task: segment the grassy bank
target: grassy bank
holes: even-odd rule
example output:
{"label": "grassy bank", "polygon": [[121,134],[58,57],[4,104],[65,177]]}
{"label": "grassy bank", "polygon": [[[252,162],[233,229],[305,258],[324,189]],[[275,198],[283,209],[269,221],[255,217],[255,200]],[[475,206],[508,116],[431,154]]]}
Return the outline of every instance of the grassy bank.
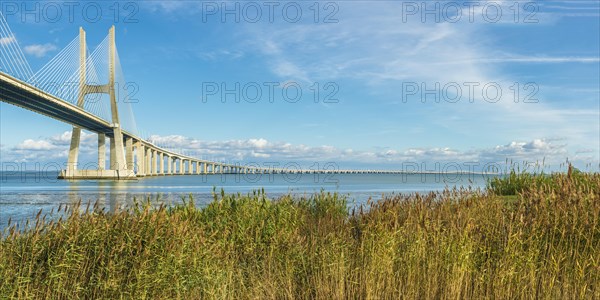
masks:
{"label": "grassy bank", "polygon": [[[219,298],[309,298],[330,299],[353,298],[562,298],[600,298],[600,175],[583,174],[520,178],[497,180],[483,193],[455,190],[434,194],[388,198],[372,202],[366,207],[348,212],[346,200],[338,195],[322,193],[306,198],[284,197],[274,201],[268,200],[262,192],[249,195],[217,195],[212,203],[203,209],[196,208],[192,202],[175,208],[155,208],[143,203],[129,211],[110,214],[90,207],[89,213],[80,213],[78,208],[71,208],[69,217],[59,222],[45,222],[39,216],[35,228],[24,232],[6,231],[0,239],[0,298]],[[513,201],[507,201],[503,194],[515,194]]]}

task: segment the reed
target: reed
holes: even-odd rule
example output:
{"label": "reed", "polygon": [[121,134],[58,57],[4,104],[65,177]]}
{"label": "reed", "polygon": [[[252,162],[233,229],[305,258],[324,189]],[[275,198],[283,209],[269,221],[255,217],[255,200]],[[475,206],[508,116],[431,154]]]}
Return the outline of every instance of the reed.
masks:
{"label": "reed", "polygon": [[[261,190],[248,195],[217,193],[213,202],[200,210],[189,197],[183,205],[172,207],[155,207],[148,201],[139,203],[125,211],[108,213],[97,206],[60,208],[65,219],[49,220],[40,214],[25,228],[10,227],[0,235],[0,298],[36,299],[41,298],[206,298],[210,299],[245,298],[353,299],[358,298],[414,299],[443,298],[539,298],[543,299],[600,298],[600,174],[570,174],[532,175],[515,174],[490,184],[486,191],[478,192],[459,188],[424,195],[392,196],[350,209],[346,197],[323,192],[305,197],[286,196],[271,200]],[[516,194],[516,201],[507,201],[502,194]]]}

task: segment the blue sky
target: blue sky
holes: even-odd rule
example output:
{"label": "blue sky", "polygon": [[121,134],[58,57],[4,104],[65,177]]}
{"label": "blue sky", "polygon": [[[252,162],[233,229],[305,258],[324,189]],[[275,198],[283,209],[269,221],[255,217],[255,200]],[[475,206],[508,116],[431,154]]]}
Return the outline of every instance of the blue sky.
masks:
{"label": "blue sky", "polygon": [[[400,168],[404,162],[428,163],[503,162],[543,161],[554,169],[568,158],[581,168],[598,171],[600,154],[600,9],[598,1],[541,1],[533,2],[483,1],[465,6],[463,2],[381,1],[337,1],[327,2],[299,1],[274,2],[272,20],[263,2],[150,1],[142,2],[97,2],[103,16],[98,22],[90,22],[95,16],[76,5],[71,16],[64,2],[27,2],[26,9],[38,9],[38,14],[23,15],[23,4],[7,7],[3,0],[3,13],[34,71],[42,67],[77,35],[79,26],[86,28],[89,47],[99,44],[112,24],[116,25],[118,51],[126,79],[139,85],[138,103],[131,104],[140,133],[161,145],[205,158],[233,161],[293,161],[308,165],[315,162],[336,162],[340,167],[379,168]],[[1,162],[66,162],[70,126],[4,103],[0,105]],[[208,86],[233,89],[237,86],[261,86],[262,96],[254,103],[229,95],[205,93]],[[86,135],[83,161],[95,158],[95,135]],[[299,86],[303,96],[293,104],[281,96],[283,90],[294,96],[294,86]],[[274,99],[267,97],[269,83],[276,83]],[[49,15],[56,6],[62,8],[62,16]],[[239,5],[237,13],[224,14],[223,8],[234,10]],[[261,8],[262,15],[256,19],[256,6]],[[316,102],[314,97],[317,84],[320,93]],[[295,19],[298,7],[303,15]]]}

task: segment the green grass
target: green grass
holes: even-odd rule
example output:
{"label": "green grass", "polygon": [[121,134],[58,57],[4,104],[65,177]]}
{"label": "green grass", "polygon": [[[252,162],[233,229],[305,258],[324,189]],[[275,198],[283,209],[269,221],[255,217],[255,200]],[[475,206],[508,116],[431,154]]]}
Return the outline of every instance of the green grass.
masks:
{"label": "green grass", "polygon": [[321,193],[303,198],[287,196],[274,200],[267,199],[263,191],[248,195],[216,195],[215,200],[203,209],[197,208],[191,199],[176,208],[153,207],[148,203],[140,203],[127,211],[108,213],[95,207],[85,209],[70,207],[64,220],[47,222],[40,215],[29,230],[19,231],[13,226],[0,237],[0,298],[105,298],[185,298],[260,298],[338,299],[353,298],[419,299],[436,298],[535,298],[550,299],[600,298],[600,175],[580,173],[567,175],[516,175],[490,183],[487,192],[475,193],[458,189],[424,195],[394,196],[348,211],[347,199],[337,194]]}

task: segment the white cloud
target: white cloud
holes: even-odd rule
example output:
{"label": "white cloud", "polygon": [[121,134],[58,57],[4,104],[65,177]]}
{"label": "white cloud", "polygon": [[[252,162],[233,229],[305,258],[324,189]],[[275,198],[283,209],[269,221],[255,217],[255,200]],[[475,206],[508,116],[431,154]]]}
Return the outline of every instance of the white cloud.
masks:
{"label": "white cloud", "polygon": [[264,139],[260,138],[262,139],[250,139],[249,142],[254,146],[257,148],[264,148],[268,145],[268,141]]}
{"label": "white cloud", "polygon": [[[20,143],[12,147],[2,147],[2,156],[5,161],[42,162],[50,162],[59,163],[66,162],[71,139],[71,131],[66,131],[61,134],[46,138],[36,139],[27,139]],[[81,135],[80,153],[82,158],[94,161],[97,156],[97,135],[83,131]]]}
{"label": "white cloud", "polygon": [[56,146],[45,140],[37,140],[27,139],[15,147],[16,150],[30,150],[34,151],[47,150],[53,150],[57,147]]}
{"label": "white cloud", "polygon": [[252,151],[251,154],[252,157],[259,158],[267,158],[271,157],[271,155],[266,153],[259,153]]}
{"label": "white cloud", "polygon": [[482,152],[482,157],[489,158],[498,158],[503,156],[510,159],[517,160],[540,160],[546,157],[555,159],[560,158],[559,160],[565,160],[568,156],[568,151],[563,139],[536,139],[529,142],[518,142],[514,141],[505,145],[500,145]]}
{"label": "white cloud", "polygon": [[14,43],[16,42],[16,38],[15,40],[14,36],[9,36],[11,37],[1,37],[0,40],[0,46],[4,46],[10,44],[10,43]]}
{"label": "white cloud", "polygon": [[54,44],[48,43],[46,44],[37,44],[25,46],[24,50],[27,54],[32,55],[39,58],[43,57],[49,52],[56,50],[57,48]]}

